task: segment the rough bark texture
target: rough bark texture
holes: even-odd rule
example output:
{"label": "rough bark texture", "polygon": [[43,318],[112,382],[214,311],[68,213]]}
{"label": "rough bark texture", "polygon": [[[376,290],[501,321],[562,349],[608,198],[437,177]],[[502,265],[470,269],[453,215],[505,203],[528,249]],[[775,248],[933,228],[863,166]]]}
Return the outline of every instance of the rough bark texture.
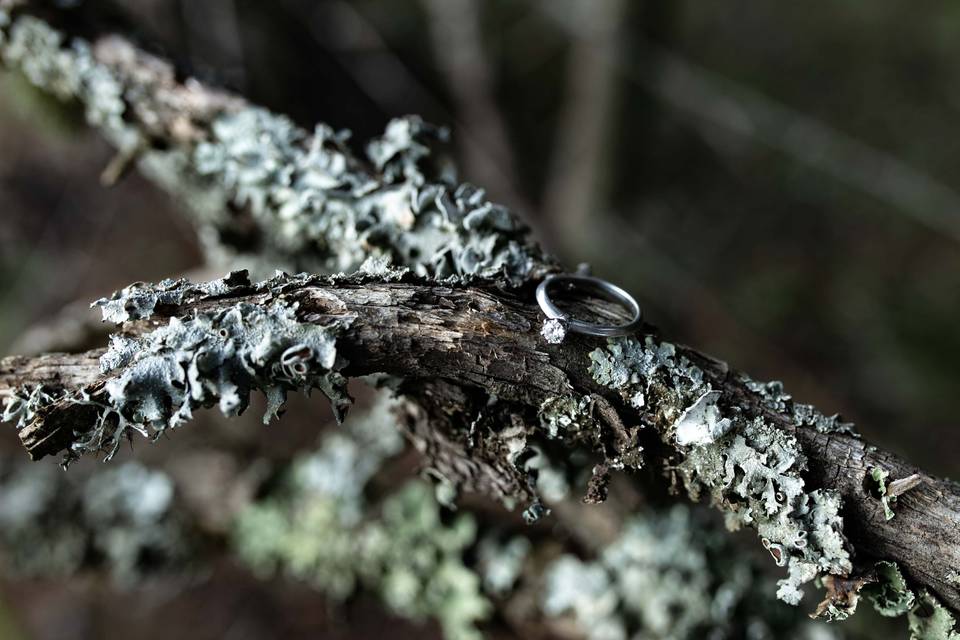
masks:
{"label": "rough bark texture", "polygon": [[[350,362],[342,372],[352,376],[380,372],[402,376],[410,383],[441,380],[466,389],[480,389],[501,399],[536,409],[548,398],[571,393],[598,394],[615,407],[627,427],[664,421],[655,398],[639,412],[625,406],[620,396],[598,385],[587,372],[590,354],[602,341],[574,336],[562,345],[549,345],[539,336],[540,313],[526,295],[468,287],[431,284],[366,282],[359,284],[310,285],[284,294],[300,303],[300,317],[356,316],[354,322],[338,337],[338,348]],[[854,436],[801,427],[762,406],[761,398],[725,365],[684,346],[677,349],[704,370],[714,384],[749,417],[761,415],[798,439],[809,461],[808,485],[838,491],[844,499],[844,525],[860,567],[867,567],[867,559],[894,559],[911,580],[934,591],[953,608],[960,606],[956,585],[949,582],[949,568],[960,566],[960,489],[955,483],[933,477],[891,454],[877,449]],[[103,377],[96,362],[101,350],[78,355],[49,355],[34,359],[6,358],[0,365],[0,392],[41,384],[71,387],[96,385]],[[515,483],[504,483],[505,474],[487,472],[498,463],[496,456],[485,457],[482,449],[468,452],[457,446],[438,446],[440,441],[462,441],[462,433],[438,433],[428,437],[414,433],[423,443],[432,438],[430,453],[445,471],[466,481],[471,488],[502,496],[526,497]],[[33,458],[56,453],[71,441],[75,421],[90,418],[65,407],[62,414],[55,407],[20,434]],[[899,497],[895,519],[887,520],[880,500],[870,491],[869,469],[886,468],[894,478],[920,474],[920,484]],[[245,301],[262,304],[270,297],[261,295],[221,298],[163,310],[163,316],[179,316]],[[683,449],[665,449],[650,430],[640,432],[640,440],[675,464]],[[155,320],[128,322],[123,331],[137,334],[156,328],[160,323]],[[595,312],[604,313],[604,303],[596,302]]]}

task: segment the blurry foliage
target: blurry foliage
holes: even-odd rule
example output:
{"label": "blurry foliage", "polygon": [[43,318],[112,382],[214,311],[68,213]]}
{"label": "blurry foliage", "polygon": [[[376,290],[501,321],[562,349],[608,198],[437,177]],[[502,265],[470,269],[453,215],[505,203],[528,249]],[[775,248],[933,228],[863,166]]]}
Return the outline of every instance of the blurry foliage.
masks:
{"label": "blurry foliage", "polygon": [[241,512],[237,520],[233,542],[241,559],[260,575],[269,576],[279,572],[308,583],[336,602],[342,602],[362,587],[378,595],[395,614],[416,620],[436,619],[450,640],[469,640],[481,637],[473,624],[490,614],[490,605],[481,593],[479,577],[462,563],[465,550],[475,542],[476,521],[467,513],[448,520],[429,485],[416,479],[408,482],[375,507],[367,508],[363,493],[367,483],[385,461],[399,452],[403,444],[390,415],[390,403],[381,398],[371,413],[349,422],[344,433],[329,433],[317,451],[301,455],[269,496]]}

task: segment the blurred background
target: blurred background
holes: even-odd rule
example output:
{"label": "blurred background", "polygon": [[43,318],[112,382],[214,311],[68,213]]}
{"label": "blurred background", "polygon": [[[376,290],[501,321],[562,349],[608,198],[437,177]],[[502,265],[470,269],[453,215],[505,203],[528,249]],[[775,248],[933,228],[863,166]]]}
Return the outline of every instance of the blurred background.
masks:
{"label": "blurred background", "polygon": [[[126,0],[108,7],[130,19],[141,42],[176,60],[188,73],[239,92],[309,128],[317,121],[352,130],[357,147],[395,116],[411,113],[450,127],[462,175],[525,217],[543,244],[570,266],[581,262],[636,294],[649,318],[668,338],[694,345],[761,379],[781,379],[795,398],[854,421],[865,437],[938,475],[959,476],[956,397],[960,386],[960,140],[951,135],[960,114],[960,6],[845,2],[816,10],[803,3],[590,0],[275,0]],[[192,229],[165,195],[134,173],[107,189],[98,180],[112,153],[75,111],[33,91],[20,77],[0,72],[0,353],[26,352],[39,338],[28,330],[76,301],[89,301],[139,279],[150,281],[196,269],[203,260]],[[209,629],[209,637],[270,637],[291,625],[284,637],[371,637],[384,627],[358,628],[355,621],[370,620],[362,600],[341,632],[302,586],[259,584],[232,566],[188,589],[156,586],[145,596],[119,596],[88,580],[8,583],[1,594],[0,638],[128,637],[135,620],[144,620],[139,637],[161,637],[157,622],[174,613],[190,629]],[[249,456],[288,457],[330,421],[325,402],[298,399],[288,422],[264,431],[255,416],[235,424],[189,429],[158,447],[137,447],[137,458],[166,458],[216,439]],[[229,623],[240,612],[254,620],[231,636]],[[16,452],[15,436],[3,433],[4,451]],[[391,637],[402,637],[403,624],[390,621]]]}

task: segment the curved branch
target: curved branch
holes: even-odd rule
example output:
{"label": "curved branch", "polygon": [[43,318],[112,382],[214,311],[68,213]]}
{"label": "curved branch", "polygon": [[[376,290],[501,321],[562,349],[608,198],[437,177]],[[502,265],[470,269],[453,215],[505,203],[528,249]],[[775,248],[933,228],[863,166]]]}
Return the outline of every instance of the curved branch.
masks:
{"label": "curved branch", "polygon": [[[639,441],[662,456],[665,469],[675,468],[691,458],[694,447],[679,445],[675,433],[676,411],[669,390],[649,398],[639,411],[625,403],[621,394],[598,383],[586,367],[602,341],[579,337],[560,345],[547,345],[539,336],[540,313],[526,295],[474,287],[450,286],[423,281],[379,282],[367,278],[336,282],[315,278],[281,292],[283,300],[296,303],[301,322],[329,322],[331,318],[352,318],[352,322],[337,335],[337,349],[350,362],[340,371],[350,377],[379,372],[402,376],[409,380],[444,380],[465,388],[479,389],[502,400],[537,409],[550,399],[574,394],[599,397],[614,407],[628,430],[638,432]],[[804,478],[809,488],[836,491],[843,499],[844,531],[854,551],[854,572],[867,567],[871,559],[895,560],[914,583],[934,591],[954,610],[960,605],[960,596],[950,577],[950,568],[960,566],[960,489],[957,484],[928,475],[895,455],[879,450],[849,433],[798,425],[791,413],[772,409],[756,384],[716,361],[687,347],[676,346],[676,356],[697,364],[712,387],[720,391],[720,404],[735,407],[743,420],[763,419],[796,438],[809,463]],[[102,350],[81,354],[0,360],[0,393],[32,385],[59,385],[65,389],[92,388],[118,373],[102,374],[96,362]],[[55,407],[21,432],[22,441],[34,458],[56,453],[70,444],[73,430],[87,426],[76,422],[91,419],[64,406]],[[267,305],[277,297],[274,292],[248,289],[222,297],[201,296],[164,308],[161,315],[186,317],[243,303]],[[871,489],[870,470],[883,469],[896,479],[918,474],[919,484],[898,497],[895,519],[886,519],[882,502]],[[146,334],[160,326],[158,318],[130,321],[122,327],[128,335]],[[628,453],[613,433],[604,437],[619,456]],[[474,458],[491,455],[474,450],[463,465],[476,465]],[[540,427],[529,423],[523,427],[533,434]],[[598,312],[605,312],[604,302],[591,305]],[[651,424],[655,429],[636,429]]]}

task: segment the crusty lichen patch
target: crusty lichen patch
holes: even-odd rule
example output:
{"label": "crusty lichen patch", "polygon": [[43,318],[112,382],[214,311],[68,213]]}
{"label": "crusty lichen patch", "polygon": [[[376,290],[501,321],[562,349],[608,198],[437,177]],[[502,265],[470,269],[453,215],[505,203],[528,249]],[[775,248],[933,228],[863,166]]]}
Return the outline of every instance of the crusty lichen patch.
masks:
{"label": "crusty lichen patch", "polygon": [[561,438],[576,439],[585,431],[591,432],[599,428],[597,421],[593,416],[593,400],[586,396],[564,395],[566,396],[553,396],[544,401],[540,407],[539,414],[541,426],[548,438],[555,439]]}
{"label": "crusty lichen patch", "polygon": [[655,407],[656,413],[651,418],[664,441],[675,446],[680,458],[675,467],[691,497],[709,496],[712,503],[725,511],[730,528],[753,527],[778,565],[788,568],[788,577],[780,581],[778,598],[795,605],[802,597],[800,586],[823,574],[847,575],[852,569],[840,515],[841,498],[835,492],[807,489],[803,477],[807,462],[796,439],[761,418],[746,419],[735,407],[725,405],[721,389],[711,387],[702,370],[677,353],[672,345],[648,337],[643,341],[634,338],[611,340],[606,347],[592,351],[590,371],[596,381],[619,392],[630,404]]}

